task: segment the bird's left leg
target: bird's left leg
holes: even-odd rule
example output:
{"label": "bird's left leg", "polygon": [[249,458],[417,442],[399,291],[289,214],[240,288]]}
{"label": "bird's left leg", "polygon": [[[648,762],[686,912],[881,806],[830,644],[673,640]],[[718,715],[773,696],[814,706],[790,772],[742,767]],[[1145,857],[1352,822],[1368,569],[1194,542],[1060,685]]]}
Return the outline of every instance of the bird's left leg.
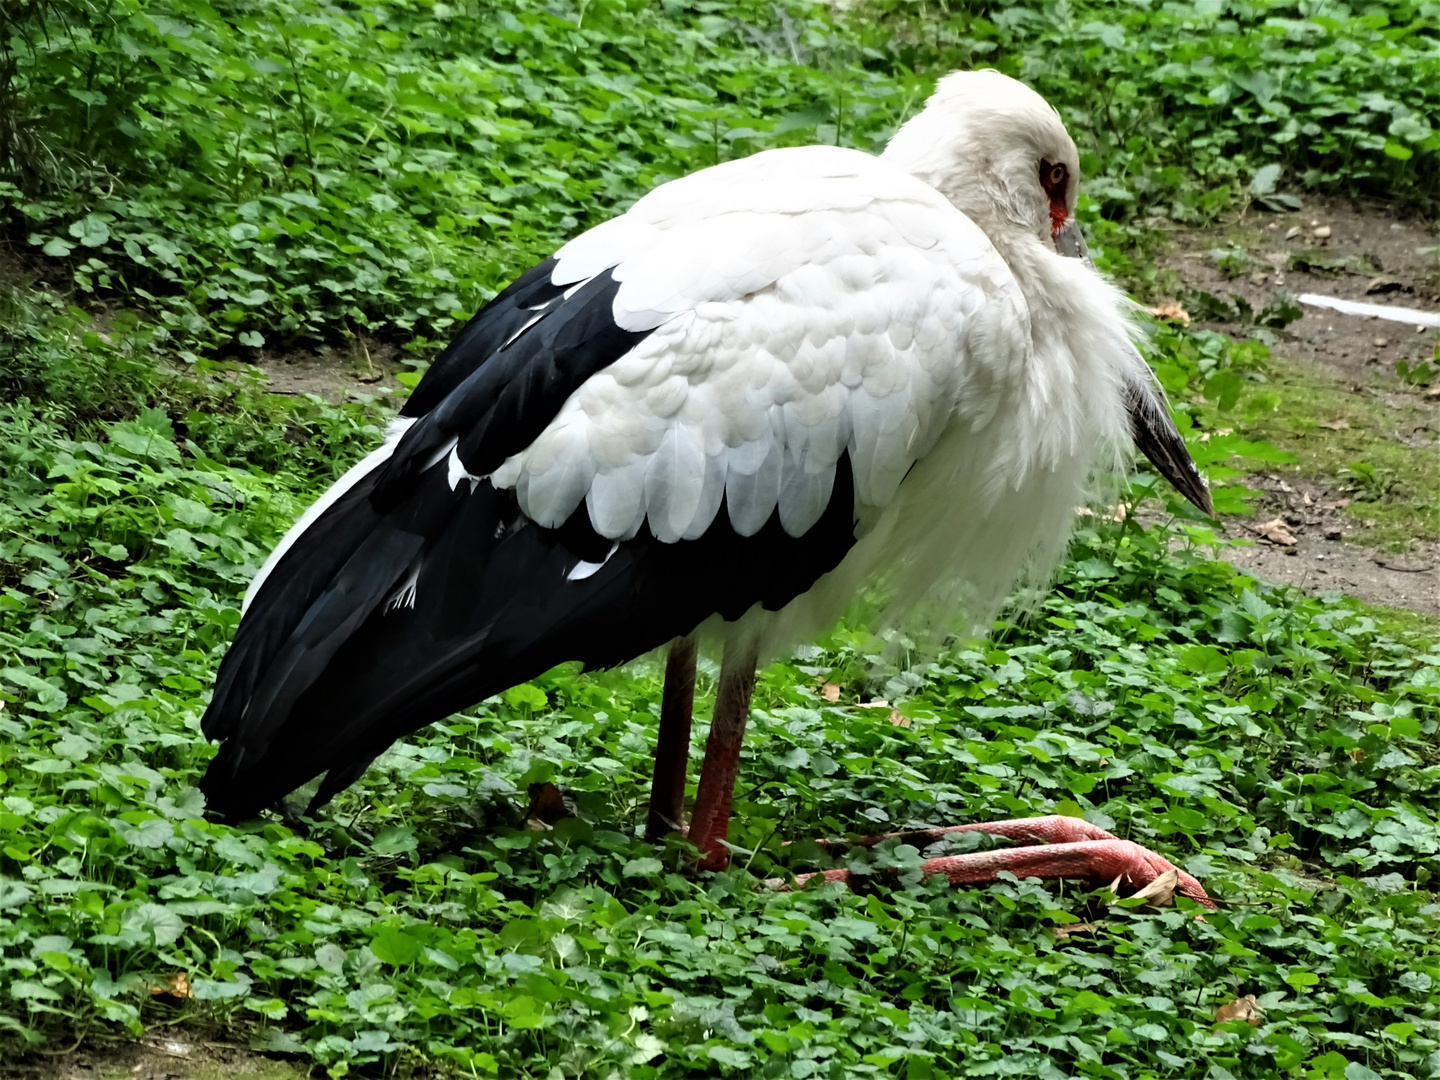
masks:
{"label": "bird's left leg", "polygon": [[[892,838],[921,848],[954,833],[978,831],[1012,840],[1013,847],[932,858],[920,867],[924,877],[942,875],[954,885],[993,882],[1001,872],[1007,871],[1019,877],[1082,879],[1107,883],[1118,879],[1139,890],[1172,869],[1177,873],[1176,891],[1210,908],[1215,906],[1197,880],[1157,854],[1078,818],[1050,816],[1037,818],[971,824],[864,838],[857,843],[867,847]],[[800,885],[819,875],[828,881],[848,880],[849,870],[834,870],[796,876]],[[766,883],[783,887],[781,878]]]}
{"label": "bird's left leg", "polygon": [[700,850],[699,869],[718,870],[728,865],[728,852],[723,843],[727,833],[740,752],[756,676],[757,653],[753,645],[730,642],[725,649],[710,730],[688,836]]}
{"label": "bird's left leg", "polygon": [[655,842],[671,832],[684,832],[683,800],[688,766],[696,667],[696,643],[694,637],[675,638],[671,645],[667,658],[656,747],[652,789],[645,831],[646,841]]}

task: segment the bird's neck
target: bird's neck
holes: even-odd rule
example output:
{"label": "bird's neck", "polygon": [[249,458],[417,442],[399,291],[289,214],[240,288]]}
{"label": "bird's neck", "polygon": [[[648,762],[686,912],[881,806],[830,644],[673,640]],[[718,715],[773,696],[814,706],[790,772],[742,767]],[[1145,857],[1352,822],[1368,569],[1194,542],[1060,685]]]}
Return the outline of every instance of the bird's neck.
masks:
{"label": "bird's neck", "polygon": [[1001,179],[1008,171],[980,157],[981,152],[954,140],[923,140],[908,124],[890,143],[881,158],[936,189],[984,232],[1014,275],[1028,299],[1043,283],[1043,273],[1036,264],[1046,256],[1046,244],[1027,217],[1026,193],[1013,191]]}

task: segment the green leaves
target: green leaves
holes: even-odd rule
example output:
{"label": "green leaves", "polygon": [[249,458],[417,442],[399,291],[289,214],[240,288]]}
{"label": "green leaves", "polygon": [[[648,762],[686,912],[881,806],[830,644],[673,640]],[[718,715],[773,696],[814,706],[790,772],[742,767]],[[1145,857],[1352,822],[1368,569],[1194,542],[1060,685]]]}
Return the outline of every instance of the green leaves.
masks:
{"label": "green leaves", "polygon": [[[1200,522],[1165,531],[1088,517],[1052,592],[985,644],[875,639],[861,616],[762,679],[737,789],[731,872],[694,877],[683,841],[641,842],[660,682],[652,663],[584,675],[564,666],[401,743],[301,836],[275,818],[237,825],[206,821],[195,785],[212,751],[195,729],[251,575],[305,503],[378,439],[382,409],[262,398],[208,345],[279,349],[298,336],[439,334],[517,270],[665,178],[764,147],[822,140],[875,148],[949,66],[993,64],[1031,79],[1061,107],[1085,154],[1085,220],[1122,268],[1127,219],[1211,219],[1242,194],[1288,206],[1288,185],[1434,197],[1432,34],[1421,17],[1306,16],[1292,5],[912,5],[630,4],[355,7],[293,0],[224,12],[168,0],[100,23],[79,9],[19,62],[33,116],[87,176],[0,197],[33,248],[72,267],[78,288],[109,291],[103,316],[8,292],[0,351],[0,1050],[77,1031],[200,1021],[341,1074],[432,1067],[476,1075],[740,1075],[1365,1077],[1424,1074],[1438,1053],[1433,885],[1440,872],[1440,651],[1338,601],[1268,588],[1207,557],[1215,536]],[[924,859],[991,846],[971,833],[924,850],[892,840],[861,851],[822,849],[809,838],[1042,813],[1077,815],[1162,851],[1234,903],[1205,918],[1108,906],[1085,885],[1014,881],[972,890],[919,879]],[[1157,327],[1151,356],[1195,455],[1222,482],[1232,458],[1287,459],[1225,429],[1264,404],[1265,344]],[[544,831],[523,827],[528,785],[553,779],[576,809]],[[751,879],[846,865],[864,884],[770,893]],[[1265,331],[1294,314],[1198,295],[1184,303]],[[1254,993],[1265,1021],[1214,1023],[1216,1007]],[[1347,481],[1384,495],[1385,465],[1355,460]],[[714,673],[702,668],[693,757],[702,749]],[[1244,488],[1219,484],[1217,506],[1243,510]],[[150,993],[186,975],[190,998]],[[162,374],[155,357],[179,358],[190,376]]]}
{"label": "green leaves", "polygon": [[[94,256],[83,275],[87,287],[167,296],[204,318],[200,339],[257,347],[260,334],[276,342],[329,337],[337,330],[441,333],[525,267],[657,182],[738,154],[817,139],[875,145],[913,100],[913,77],[797,64],[782,38],[797,31],[837,59],[852,52],[821,10],[747,0],[717,20],[681,7],[607,5],[605,18],[558,15],[540,0],[471,9],[398,8],[379,13],[291,0],[225,16],[194,0],[167,0],[119,23],[78,3],[35,30],[43,50],[23,36],[12,39],[29,120],[97,177],[94,185],[59,182],[3,205],[25,220],[33,242],[49,257]],[[60,88],[84,82],[101,88],[96,102],[81,110]]]}
{"label": "green leaves", "polygon": [[421,944],[414,938],[398,929],[387,928],[382,930],[370,941],[370,948],[378,960],[384,963],[399,966],[411,964],[420,956]]}

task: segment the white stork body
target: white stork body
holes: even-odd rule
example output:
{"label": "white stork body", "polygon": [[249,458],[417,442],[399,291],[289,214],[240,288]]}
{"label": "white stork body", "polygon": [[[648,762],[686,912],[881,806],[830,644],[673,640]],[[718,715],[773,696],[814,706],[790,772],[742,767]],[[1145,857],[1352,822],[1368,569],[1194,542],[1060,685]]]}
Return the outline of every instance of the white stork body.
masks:
{"label": "white stork body", "polygon": [[[942,598],[977,620],[989,617],[1027,565],[1046,573],[1060,553],[1089,478],[1117,463],[1136,422],[1136,394],[1151,386],[1121,296],[1083,262],[1057,252],[1058,230],[1074,207],[1077,155],[1057,116],[1028,89],[992,72],[951,76],[881,158],[828,146],[768,151],[662,185],[620,216],[576,237],[483,310],[435,363],[385,441],[304,516],[257,577],[204,728],[227,742],[204,784],[214,806],[253,810],[328,767],[320,801],[353,779],[393,738],[567,659],[613,664],[695,630],[767,655],[825,629],[864,585],[884,579],[897,617],[925,598]],[[1041,192],[1045,165],[1060,186]]]}
{"label": "white stork body", "polygon": [[567,287],[609,269],[621,284],[613,303],[616,323],[651,336],[572,393],[543,434],[490,475],[491,483],[516,490],[521,508],[536,524],[555,528],[583,502],[595,531],[614,541],[632,538],[644,523],[660,541],[694,540],[714,526],[724,498],[728,528],[753,536],[777,510],[786,533],[799,537],[816,524],[831,495],[837,461],[847,452],[853,471],[856,543],[841,565],[778,613],[755,607],[740,623],[713,622],[712,636],[759,635],[761,655],[812,637],[833,623],[861,586],[884,574],[896,603],[906,606],[943,584],[962,585],[968,613],[983,619],[992,613],[1028,559],[1048,565],[1058,555],[1093,467],[1115,462],[1130,440],[1121,376],[1145,369],[1128,338],[1121,298],[1089,268],[1049,252],[1055,285],[1069,292],[1065,323],[1042,297],[1038,321],[1052,332],[1035,334],[1025,291],[985,234],[932,187],[880,158],[832,146],[769,151],[702,171],[654,190],[627,212],[562,246],[551,280]]}

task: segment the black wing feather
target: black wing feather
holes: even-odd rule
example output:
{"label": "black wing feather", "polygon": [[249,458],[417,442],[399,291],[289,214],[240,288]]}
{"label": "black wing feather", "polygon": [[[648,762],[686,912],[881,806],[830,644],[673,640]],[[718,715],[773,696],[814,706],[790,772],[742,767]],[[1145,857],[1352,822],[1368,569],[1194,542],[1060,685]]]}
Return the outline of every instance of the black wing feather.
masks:
{"label": "black wing feather", "polygon": [[563,294],[567,286],[553,284],[550,277],[558,261],[552,256],[528,270],[498,294],[470,320],[431,364],[420,384],[410,396],[400,414],[406,417],[420,417],[432,411],[480,365],[495,354],[535,314],[535,308],[547,305]]}
{"label": "black wing feather", "polygon": [[[551,261],[522,276],[473,319],[431,368],[405,410],[422,412],[387,461],[361,480],[302,533],[256,594],[221,668],[201,730],[223,743],[201,784],[213,811],[237,815],[253,814],[324,771],[315,806],[354,781],[392,741],[569,659],[591,668],[617,665],[689,631],[714,613],[735,620],[756,603],[778,610],[838,564],[854,542],[853,484],[848,457],[841,457],[830,502],[820,521],[800,538],[785,534],[776,512],[758,534],[743,538],[731,530],[724,504],[707,533],[692,541],[662,544],[646,530],[617,546],[592,530],[584,504],[558,529],[541,528],[521,514],[514,493],[481,480],[451,486],[447,457],[452,446],[470,476],[484,476],[535,439],[584,380],[633,349],[646,334],[623,330],[612,318],[616,282],[608,271],[570,293],[549,283]],[[604,563],[589,577],[571,581],[567,576],[582,561]],[[396,591],[414,573],[414,592]]]}
{"label": "black wing feather", "polygon": [[497,351],[476,366],[436,407],[404,434],[377,487],[374,499],[376,506],[385,511],[405,498],[419,474],[458,439],[457,454],[471,476],[488,475],[514,454],[528,447],[554,418],[564,401],[588,378],[633,349],[649,333],[622,330],[614,321],[613,302],[620,285],[607,270],[586,283],[570,296],[542,312],[531,312],[529,318],[539,320],[511,344],[502,338]]}

